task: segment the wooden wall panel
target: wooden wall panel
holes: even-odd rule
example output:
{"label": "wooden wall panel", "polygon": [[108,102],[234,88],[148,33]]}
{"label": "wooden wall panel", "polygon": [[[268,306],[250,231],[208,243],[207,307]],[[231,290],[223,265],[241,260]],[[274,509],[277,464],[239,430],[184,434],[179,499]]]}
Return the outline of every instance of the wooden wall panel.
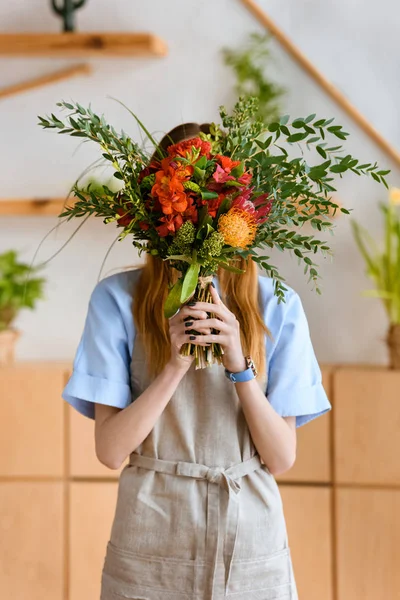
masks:
{"label": "wooden wall panel", "polygon": [[69,446],[70,456],[69,460],[71,477],[84,477],[88,478],[93,477],[112,477],[117,479],[124,465],[118,470],[109,469],[98,460],[95,452],[94,429],[94,420],[88,418],[82,415],[69,405],[68,407],[69,429]]}
{"label": "wooden wall panel", "polygon": [[332,543],[331,506],[331,489],[322,487],[279,485],[283,502],[293,562],[295,576],[300,599],[311,600],[333,600]]}
{"label": "wooden wall panel", "polygon": [[62,400],[60,396],[64,381],[65,365],[41,363],[18,363],[0,368],[0,395],[1,399],[0,410],[0,475],[5,476],[62,476],[64,469],[64,429]]}
{"label": "wooden wall panel", "polygon": [[400,371],[392,371],[382,368],[340,368],[334,373],[335,405],[333,413],[335,433],[335,469],[337,483],[400,485]]}
{"label": "wooden wall panel", "polygon": [[337,489],[337,501],[338,600],[376,600],[381,599],[394,600],[400,597],[400,490],[346,489]]}
{"label": "wooden wall panel", "polygon": [[[331,412],[330,412],[297,429],[297,457],[293,468],[277,477],[277,481],[305,482],[320,483],[328,483],[331,479]],[[321,367],[323,385],[329,399],[332,404],[332,398],[331,377],[332,369],[326,366]]]}
{"label": "wooden wall panel", "polygon": [[63,514],[63,484],[59,482],[21,482],[0,482],[0,597],[5,600],[63,600],[64,577],[63,554],[64,543]]}
{"label": "wooden wall panel", "polygon": [[71,484],[70,491],[70,545],[69,552],[70,574],[69,587],[70,591],[69,600],[94,600],[100,598],[100,591],[101,577],[107,543],[109,539],[116,505],[118,486],[118,482],[76,482]]}

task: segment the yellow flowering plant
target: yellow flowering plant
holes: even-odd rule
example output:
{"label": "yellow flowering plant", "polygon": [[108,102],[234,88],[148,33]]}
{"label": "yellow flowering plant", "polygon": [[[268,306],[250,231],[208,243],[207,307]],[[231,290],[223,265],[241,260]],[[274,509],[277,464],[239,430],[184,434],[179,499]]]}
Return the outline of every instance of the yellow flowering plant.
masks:
{"label": "yellow flowering plant", "polygon": [[387,339],[391,352],[391,365],[400,368],[400,188],[392,187],[389,192],[389,203],[380,202],[379,207],[383,214],[384,220],[384,242],[383,247],[379,247],[372,235],[363,227],[352,218],[351,223],[356,243],[365,261],[367,274],[373,281],[376,289],[364,290],[363,295],[382,299],[389,319],[389,329]]}
{"label": "yellow flowering plant", "polygon": [[[220,107],[221,124],[212,123],[209,133],[169,146],[164,153],[135,114],[130,112],[155,148],[155,153],[148,154],[124,132],[118,133],[101,117],[77,103],[59,102],[58,107],[70,112],[64,120],[56,116],[39,117],[39,124],[44,128],[95,142],[101,147],[103,160],[114,168],[114,177],[122,183],[122,188],[114,192],[108,187],[88,189],[83,193],[76,182],[72,190],[77,199],[73,206],[67,206],[59,216],[69,219],[93,214],[104,218],[104,223],[114,223],[123,230],[118,239],[122,241],[129,233],[140,255],[144,250],[167,261],[180,272],[180,277],[169,291],[164,310],[165,318],[173,316],[189,300],[212,302],[208,286],[219,267],[238,273],[244,272],[234,264],[238,257],[250,257],[274,280],[274,292],[279,301],[285,301],[284,279],[266,255],[260,255],[257,250],[264,247],[293,251],[319,292],[317,266],[310,257],[318,252],[324,255],[331,252],[327,243],[295,230],[308,222],[317,231],[331,230],[331,220],[339,206],[331,201],[329,194],[336,191],[332,184],[335,177],[349,171],[370,176],[387,187],[385,176],[389,171],[379,170],[377,164],[361,164],[349,154],[342,156],[342,146],[329,146],[326,138],[330,135],[344,141],[348,135],[340,125],[332,125],[333,119],[318,119],[315,114],[293,120],[287,115],[267,125],[257,117],[258,101],[253,97],[239,99],[230,115],[224,107]],[[222,360],[223,349],[216,343],[209,348],[187,343],[182,350],[183,354],[196,353],[196,369]],[[314,147],[320,159],[319,163],[310,165],[303,155],[290,159],[285,144],[304,144],[307,149]],[[350,214],[346,208],[340,207],[341,212]]]}

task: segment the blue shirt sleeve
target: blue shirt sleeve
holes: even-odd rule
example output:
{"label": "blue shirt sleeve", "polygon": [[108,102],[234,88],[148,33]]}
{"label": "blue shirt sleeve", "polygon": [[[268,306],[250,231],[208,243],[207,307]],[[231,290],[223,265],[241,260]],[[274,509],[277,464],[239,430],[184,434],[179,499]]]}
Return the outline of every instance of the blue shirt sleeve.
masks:
{"label": "blue shirt sleeve", "polygon": [[123,274],[117,274],[106,278],[97,283],[91,295],[83,332],[76,353],[73,365],[73,372],[62,393],[63,399],[85,416],[94,419],[94,403],[98,403],[113,406],[122,409],[128,406],[132,401],[130,377],[130,371],[132,336],[128,329],[131,317],[129,299],[129,290],[122,287],[120,281],[126,281]]}
{"label": "blue shirt sleeve", "polygon": [[332,408],[322,384],[322,374],[313,349],[308,323],[300,296],[290,287],[286,303],[281,302],[275,312],[279,323],[276,333],[275,343],[271,350],[268,368],[268,378],[266,396],[274,409],[281,417],[296,416],[296,426],[299,427],[324,414]]}

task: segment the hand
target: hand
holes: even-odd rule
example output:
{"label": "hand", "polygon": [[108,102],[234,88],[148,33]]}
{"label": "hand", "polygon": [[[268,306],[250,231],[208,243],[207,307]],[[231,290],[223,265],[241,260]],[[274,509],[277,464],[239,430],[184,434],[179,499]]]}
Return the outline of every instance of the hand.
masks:
{"label": "hand", "polygon": [[[240,324],[236,317],[222,301],[216,289],[211,284],[210,291],[214,303],[202,302],[195,302],[194,309],[195,318],[199,319],[195,328],[200,334],[206,334],[197,336],[195,340],[190,340],[192,344],[218,343],[222,346],[224,353],[222,357],[222,362],[225,368],[233,372],[238,372],[246,369],[247,365],[244,356],[241,344],[240,333]],[[215,314],[215,318],[208,318],[203,316],[206,312]],[[211,332],[211,328],[219,331],[213,334]]]}
{"label": "hand", "polygon": [[[171,344],[171,357],[169,363],[186,372],[190,367],[194,359],[194,355],[184,356],[180,354],[180,350],[185,343],[194,343],[189,338],[193,334],[185,331],[187,330],[198,331],[198,323],[193,324],[193,320],[204,320],[208,318],[207,312],[200,310],[194,310],[193,306],[186,304],[172,317],[169,320],[169,333]],[[199,345],[207,346],[211,344],[202,339],[195,343]],[[211,332],[211,328],[204,328],[207,333]]]}

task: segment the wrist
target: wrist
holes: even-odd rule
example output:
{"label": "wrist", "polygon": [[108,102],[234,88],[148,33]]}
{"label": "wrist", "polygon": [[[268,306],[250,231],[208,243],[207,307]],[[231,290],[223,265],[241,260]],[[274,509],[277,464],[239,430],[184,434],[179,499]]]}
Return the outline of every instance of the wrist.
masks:
{"label": "wrist", "polygon": [[186,358],[172,358],[166,363],[165,368],[168,371],[175,373],[179,373],[183,376],[190,368],[190,367],[194,359]]}
{"label": "wrist", "polygon": [[241,372],[247,369],[247,364],[246,360],[244,356],[238,358],[230,360],[226,360],[224,363],[224,367],[229,371],[233,373],[236,373]]}

